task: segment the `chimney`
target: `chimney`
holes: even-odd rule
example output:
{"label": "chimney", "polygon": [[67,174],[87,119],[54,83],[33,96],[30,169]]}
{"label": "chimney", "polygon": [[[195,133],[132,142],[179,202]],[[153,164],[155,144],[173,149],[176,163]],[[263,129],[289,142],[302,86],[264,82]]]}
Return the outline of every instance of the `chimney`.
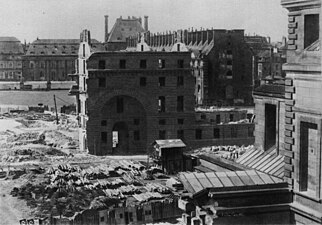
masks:
{"label": "chimney", "polygon": [[148,31],[148,16],[144,16],[144,27],[145,31]]}
{"label": "chimney", "polygon": [[108,30],[108,15],[103,16],[105,17],[105,39],[104,37],[105,44],[107,42],[109,37]]}

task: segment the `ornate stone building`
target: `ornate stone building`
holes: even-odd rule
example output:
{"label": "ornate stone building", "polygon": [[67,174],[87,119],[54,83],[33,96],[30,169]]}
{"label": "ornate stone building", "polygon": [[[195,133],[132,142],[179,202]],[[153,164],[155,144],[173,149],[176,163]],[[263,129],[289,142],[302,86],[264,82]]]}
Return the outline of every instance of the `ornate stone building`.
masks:
{"label": "ornate stone building", "polygon": [[22,77],[22,57],[24,53],[24,51],[23,47],[21,43],[17,38],[13,37],[0,37],[0,81],[20,81]]}

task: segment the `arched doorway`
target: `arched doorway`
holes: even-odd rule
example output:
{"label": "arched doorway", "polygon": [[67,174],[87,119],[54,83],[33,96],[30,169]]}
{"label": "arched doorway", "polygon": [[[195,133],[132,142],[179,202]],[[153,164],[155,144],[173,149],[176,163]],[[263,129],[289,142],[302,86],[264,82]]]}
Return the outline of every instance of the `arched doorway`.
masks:
{"label": "arched doorway", "polygon": [[129,149],[129,134],[128,125],[124,122],[116,122],[113,127],[112,132],[112,143],[113,153],[123,154],[128,153]]}

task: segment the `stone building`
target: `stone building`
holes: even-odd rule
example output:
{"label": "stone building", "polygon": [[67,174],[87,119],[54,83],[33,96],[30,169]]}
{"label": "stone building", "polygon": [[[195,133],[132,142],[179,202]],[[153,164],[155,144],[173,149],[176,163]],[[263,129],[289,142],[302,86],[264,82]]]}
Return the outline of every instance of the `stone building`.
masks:
{"label": "stone building", "polygon": [[[218,124],[213,121],[196,121],[194,89],[196,84],[190,68],[191,54],[183,43],[179,42],[169,51],[153,51],[147,44],[142,36],[141,41],[133,51],[103,52],[91,51],[90,45],[87,43],[90,39],[83,40],[81,44],[77,74],[79,86],[75,86],[71,91],[76,94],[78,105],[80,128],[80,148],[84,150],[88,149],[91,154],[101,155],[112,154],[130,154],[145,153],[155,139],[181,139],[190,147],[198,147],[215,144],[252,144],[254,140],[253,134],[254,124],[249,122],[232,124],[226,123]],[[237,120],[238,116],[232,119]]]}
{"label": "stone building", "polygon": [[[171,32],[152,34],[148,32],[145,36],[146,41],[153,51],[169,51],[173,48],[177,48],[175,45],[178,39],[184,44],[191,54],[191,66],[196,80],[195,89],[196,103],[200,105],[253,105],[252,92],[256,78],[256,74],[253,70],[253,53],[244,39],[244,30],[222,30],[216,29],[196,31],[192,29],[191,31],[187,30],[181,30],[177,32]],[[128,40],[128,49],[136,48],[138,37],[130,37]]]}
{"label": "stone building", "polygon": [[321,201],[322,197],[321,162],[321,150],[322,102],[321,95],[322,91],[321,62],[321,36],[322,32],[320,20],[321,8],[321,0],[282,0],[281,4],[289,11],[288,16],[288,42],[287,63],[283,65],[283,69],[286,73],[285,90],[285,135],[284,139],[285,157],[285,178],[292,190],[293,196],[293,202],[291,205],[292,217],[295,224],[322,224],[322,206]]}
{"label": "stone building", "polygon": [[17,38],[13,37],[0,37],[0,81],[20,81],[22,77],[22,56],[24,55],[24,51],[23,46],[19,40]]}
{"label": "stone building", "polygon": [[144,28],[142,25],[142,19],[140,16],[139,18],[132,16],[133,17],[128,16],[128,18],[121,18],[123,17],[117,18],[115,23],[109,33],[108,28],[108,15],[105,15],[105,31],[104,42],[106,47],[108,51],[117,51],[126,49],[127,45],[126,42],[126,38],[136,35],[138,33],[144,32],[148,31],[148,16],[144,16]]}

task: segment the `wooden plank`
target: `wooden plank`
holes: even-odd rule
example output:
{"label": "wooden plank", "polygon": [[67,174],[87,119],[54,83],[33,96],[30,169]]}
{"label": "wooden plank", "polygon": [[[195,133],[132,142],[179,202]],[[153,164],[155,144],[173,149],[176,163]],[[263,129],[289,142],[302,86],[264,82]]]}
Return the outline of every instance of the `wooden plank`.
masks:
{"label": "wooden plank", "polygon": [[271,176],[272,180],[274,180],[275,183],[280,183],[284,182],[283,179],[279,178],[275,176]]}
{"label": "wooden plank", "polygon": [[275,183],[270,177],[268,174],[260,172],[261,171],[256,171],[256,172],[260,177],[266,184],[273,184]]}
{"label": "wooden plank", "polygon": [[231,171],[232,172],[226,172],[227,175],[235,186],[245,186],[245,185],[235,172]]}
{"label": "wooden plank", "polygon": [[195,173],[195,175],[201,184],[204,188],[208,188],[213,187],[213,186],[205,175],[204,173]]}
{"label": "wooden plank", "polygon": [[242,181],[244,184],[248,186],[249,185],[255,185],[255,184],[252,180],[247,174],[245,171],[236,171],[236,173]]}
{"label": "wooden plank", "polygon": [[273,175],[281,178],[284,177],[284,167],[283,167],[280,169],[275,173]]}
{"label": "wooden plank", "polygon": [[265,172],[271,174],[273,173],[270,171],[274,171],[273,170],[281,165],[285,165],[284,162],[283,157],[280,158],[282,159],[280,159],[275,163],[270,166]]}
{"label": "wooden plank", "polygon": [[191,185],[195,191],[196,192],[198,192],[204,189],[203,187],[198,180],[194,175],[194,173],[186,173],[185,176],[186,177],[188,181]]}
{"label": "wooden plank", "polygon": [[205,174],[211,183],[212,183],[213,187],[224,187],[220,180],[219,179],[215,174],[214,172],[209,172],[211,173],[205,173]]}
{"label": "wooden plank", "polygon": [[268,159],[271,155],[269,154],[265,154],[267,155],[261,155],[263,156],[256,161],[248,165],[250,167],[255,168],[259,165],[261,165],[264,161],[265,163],[266,159]]}
{"label": "wooden plank", "polygon": [[280,164],[272,170],[271,169],[270,174],[274,175],[276,172],[282,168],[284,168],[284,163],[282,163]]}
{"label": "wooden plank", "polygon": [[252,167],[255,168],[253,169],[260,170],[274,159],[276,156],[272,155],[269,155],[271,156],[256,167]]}
{"label": "wooden plank", "polygon": [[278,163],[282,157],[283,156],[278,156],[274,159],[264,167],[260,170],[263,172],[266,172],[270,170],[272,166],[274,166],[275,163]]}
{"label": "wooden plank", "polygon": [[241,164],[242,164],[249,160],[251,157],[252,159],[252,156],[256,154],[256,153],[260,151],[253,149],[255,150],[252,150],[251,154],[247,155],[247,156],[238,162]]}
{"label": "wooden plank", "polygon": [[183,184],[185,188],[188,192],[193,193],[195,192],[194,188],[193,188],[187,179],[184,175],[184,173],[180,173],[179,178],[180,180]]}
{"label": "wooden plank", "polygon": [[260,185],[264,184],[263,180],[261,179],[255,171],[256,170],[248,170],[244,172],[248,173],[247,174],[253,181],[256,185]]}
{"label": "wooden plank", "polygon": [[231,182],[231,180],[226,176],[228,175],[224,172],[217,172],[215,173],[216,175],[224,186],[225,187],[231,187],[235,185]]}

